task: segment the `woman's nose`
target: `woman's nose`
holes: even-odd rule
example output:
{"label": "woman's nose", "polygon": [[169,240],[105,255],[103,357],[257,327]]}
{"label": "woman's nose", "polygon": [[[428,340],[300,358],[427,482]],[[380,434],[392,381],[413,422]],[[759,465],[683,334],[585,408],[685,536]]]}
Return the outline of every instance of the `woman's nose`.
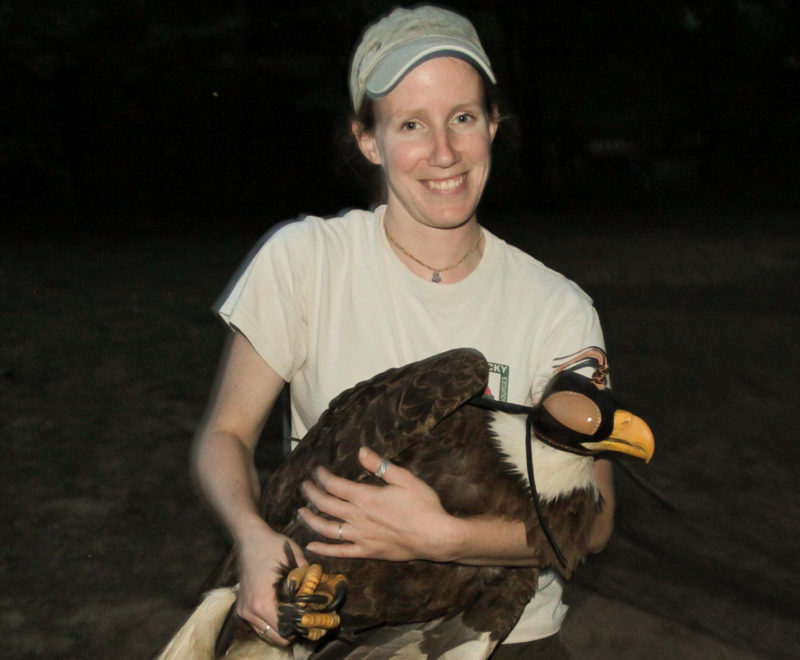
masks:
{"label": "woman's nose", "polygon": [[433,141],[431,159],[431,163],[436,166],[444,168],[448,167],[458,162],[459,158],[458,153],[453,144],[451,135],[447,129],[436,131],[433,137]]}

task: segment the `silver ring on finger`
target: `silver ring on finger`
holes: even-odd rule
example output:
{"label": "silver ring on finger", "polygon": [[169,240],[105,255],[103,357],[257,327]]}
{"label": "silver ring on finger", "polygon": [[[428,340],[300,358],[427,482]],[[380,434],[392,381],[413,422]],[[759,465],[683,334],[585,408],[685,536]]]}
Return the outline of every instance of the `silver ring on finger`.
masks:
{"label": "silver ring on finger", "polygon": [[338,538],[340,542],[343,542],[343,526],[341,522],[338,526]]}
{"label": "silver ring on finger", "polygon": [[380,462],[378,467],[374,474],[377,478],[383,478],[387,470],[389,463],[389,459],[383,458]]}
{"label": "silver ring on finger", "polygon": [[263,630],[257,630],[257,632],[260,636],[264,636],[271,630],[271,626],[267,623],[265,622]]}

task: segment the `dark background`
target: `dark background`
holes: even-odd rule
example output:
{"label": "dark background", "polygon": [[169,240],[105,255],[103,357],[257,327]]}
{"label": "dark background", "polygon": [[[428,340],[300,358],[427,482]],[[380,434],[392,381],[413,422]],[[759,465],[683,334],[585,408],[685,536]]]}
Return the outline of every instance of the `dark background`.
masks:
{"label": "dark background", "polygon": [[[336,143],[349,113],[346,89],[348,55],[363,25],[391,6],[386,2],[298,2],[275,9],[260,1],[0,0],[0,483],[0,657],[143,658],[162,646],[196,602],[204,581],[226,549],[226,538],[202,503],[189,477],[188,454],[226,331],[208,309],[253,243],[275,222],[302,213],[328,214],[369,203],[370,194]],[[800,573],[797,412],[800,245],[797,174],[800,149],[800,28],[797,3],[778,1],[602,1],[592,2],[453,2],[475,21],[494,64],[512,116],[495,143],[494,171],[479,218],[489,229],[575,281],[593,297],[602,319],[616,391],[655,430],[657,455],[641,473],[675,501],[678,511],[665,510],[617,471],[617,528],[607,551],[592,558],[568,586],[565,637],[576,658],[631,660],[794,658],[800,643]],[[281,456],[267,438],[256,456],[264,477]],[[275,441],[281,424],[272,419],[266,432]]]}
{"label": "dark background", "polygon": [[[326,214],[370,201],[335,142],[349,112],[346,85],[349,54],[363,26],[394,3],[349,0],[284,3],[276,8],[258,0],[173,0],[168,2],[79,0],[3,1],[0,19],[3,89],[0,143],[0,205],[22,222],[136,228],[147,222],[162,230],[254,221],[259,225],[303,212]],[[767,204],[795,203],[800,129],[800,20],[796,3],[778,0],[643,0],[636,2],[602,0],[595,2],[451,2],[474,21],[495,66],[503,93],[520,129],[515,134],[510,122],[497,150],[495,171],[485,210],[675,204],[688,200]]]}

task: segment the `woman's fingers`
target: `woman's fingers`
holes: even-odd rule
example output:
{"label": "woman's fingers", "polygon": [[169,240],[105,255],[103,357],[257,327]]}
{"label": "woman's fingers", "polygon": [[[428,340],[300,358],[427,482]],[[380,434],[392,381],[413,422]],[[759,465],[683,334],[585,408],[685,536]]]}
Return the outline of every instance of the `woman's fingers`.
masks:
{"label": "woman's fingers", "polygon": [[[303,492],[306,498],[314,508],[336,518],[343,519],[350,513],[352,508],[349,504],[349,500],[353,497],[353,490],[349,487],[352,482],[334,476],[323,468],[317,470],[317,478],[322,487],[316,483],[310,480],[303,483]],[[336,535],[330,535],[332,539]]]}
{"label": "woman's fingers", "polygon": [[306,565],[307,561],[301,548],[287,537],[275,533],[264,526],[255,529],[253,533],[240,543],[238,553],[241,580],[237,608],[237,615],[251,626],[259,636],[277,646],[287,646],[290,642],[277,634],[277,598],[275,590],[275,583],[282,573],[281,565],[289,561],[286,551],[287,541],[295,560],[300,567]]}
{"label": "woman's fingers", "polygon": [[265,621],[257,619],[255,624],[252,624],[255,631],[262,638],[274,644],[283,646],[284,645],[288,645],[288,641],[284,639],[274,631],[273,627],[271,626]]}
{"label": "woman's fingers", "polygon": [[345,541],[345,523],[342,523],[338,520],[332,520],[321,516],[307,507],[301,507],[298,511],[304,521],[312,530],[329,539],[341,541]]}
{"label": "woman's fingers", "polygon": [[406,469],[392,463],[367,447],[361,447],[358,456],[361,466],[367,471],[382,479],[383,485],[368,484],[339,477],[320,465],[314,472],[315,483],[308,481],[304,483],[305,495],[312,506],[299,509],[299,513],[308,526],[325,540],[309,543],[307,550],[324,556],[358,558],[368,558],[402,561],[413,559],[430,559],[440,556],[443,543],[449,536],[450,515],[445,511],[436,492],[426,483]]}
{"label": "woman's fingers", "polygon": [[382,456],[368,447],[362,446],[359,451],[358,457],[361,465],[367,471],[382,479],[386,484],[399,486],[407,488],[412,487],[420,480],[408,470],[395,464],[388,459]]}
{"label": "woman's fingers", "polygon": [[258,614],[249,608],[242,608],[240,611],[237,607],[237,615],[249,624],[257,635],[262,638],[277,646],[288,646],[290,642],[279,635],[274,626],[269,623],[265,614]]}
{"label": "woman's fingers", "polygon": [[377,477],[382,479],[388,483],[394,483],[394,480],[401,469],[391,463],[388,459],[384,458],[366,446],[362,446],[359,451],[358,457],[360,463],[365,470],[372,473]]}

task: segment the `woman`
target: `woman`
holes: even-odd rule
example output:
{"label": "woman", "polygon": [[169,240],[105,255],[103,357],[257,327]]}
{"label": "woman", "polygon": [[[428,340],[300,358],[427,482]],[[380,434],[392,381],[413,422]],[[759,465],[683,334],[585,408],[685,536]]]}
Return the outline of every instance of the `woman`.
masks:
{"label": "woman", "polygon": [[[550,376],[553,359],[592,345],[602,346],[602,335],[592,303],[576,286],[480,227],[476,212],[490,172],[490,149],[499,124],[498,108],[488,99],[496,78],[471,23],[457,14],[427,5],[411,11],[398,9],[367,29],[351,63],[350,92],[356,116],[351,128],[361,154],[383,173],[386,203],[372,211],[353,211],[333,219],[310,218],[283,226],[263,244],[218,309],[233,331],[222,363],[218,387],[196,441],[194,467],[203,491],[236,542],[241,580],[238,614],[272,644],[286,645],[274,630],[277,623],[274,585],[286,538],[268,527],[256,512],[259,489],[253,457],[261,428],[284,382],[291,382],[293,429],[301,438],[337,393],[390,367],[402,365],[457,346],[478,348],[492,365],[491,390],[496,399],[532,403]],[[457,519],[445,513],[432,489],[399,466],[389,464],[383,473],[386,489],[350,482],[319,468],[317,484],[306,483],[305,496],[317,509],[345,521],[339,526],[305,508],[300,513],[308,524],[325,537],[347,544],[314,543],[308,548],[320,554],[404,561],[419,558],[475,564],[524,565],[532,561],[522,523],[497,519]],[[556,637],[566,609],[561,602],[561,584],[552,572],[541,576],[537,594],[495,657],[510,653],[566,653]],[[603,548],[613,525],[613,489],[609,463],[597,460],[595,472],[607,504],[592,533],[592,550]],[[366,471],[377,472],[382,458],[364,447],[359,458]],[[304,550],[289,542],[302,564]]]}

